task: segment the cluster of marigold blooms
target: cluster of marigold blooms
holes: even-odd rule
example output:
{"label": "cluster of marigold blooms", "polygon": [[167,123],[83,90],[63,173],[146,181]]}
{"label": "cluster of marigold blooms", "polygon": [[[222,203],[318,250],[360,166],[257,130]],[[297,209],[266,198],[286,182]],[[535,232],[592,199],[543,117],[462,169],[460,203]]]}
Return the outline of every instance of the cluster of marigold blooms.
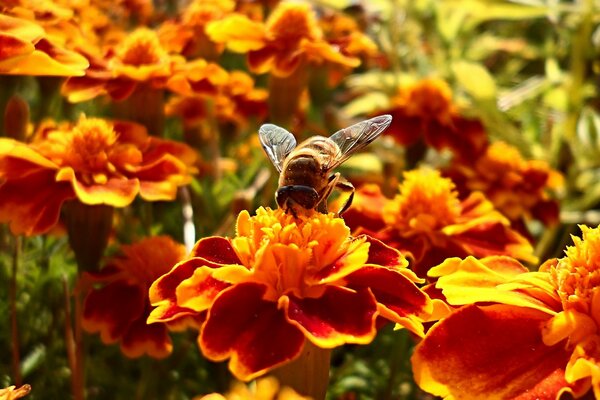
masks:
{"label": "cluster of marigold blooms", "polygon": [[[297,359],[308,342],[326,350],[346,344],[370,344],[384,320],[410,331],[419,342],[411,359],[415,380],[422,389],[438,396],[460,398],[556,398],[565,392],[579,398],[591,391],[600,398],[600,230],[582,226],[583,238],[574,237],[563,258],[546,261],[532,273],[520,262],[537,265],[527,224],[534,219],[547,226],[557,223],[558,207],[550,192],[561,185],[561,176],[544,162],[525,160],[514,147],[502,142],[490,142],[482,122],[465,116],[454,103],[449,86],[439,78],[428,78],[399,86],[387,105],[373,112],[394,116],[387,134],[408,151],[424,147],[453,154],[443,169],[421,168],[405,172],[393,197],[385,195],[378,184],[365,184],[357,190],[352,207],[342,216],[315,213],[297,218],[269,208],[239,213],[234,237],[213,236],[200,239],[190,253],[169,237],[159,235],[121,246],[119,254],[103,262],[101,269],[82,266],[79,287],[85,294],[82,324],[86,332],[99,333],[104,344],[118,343],[125,356],[165,358],[173,351],[169,331],[197,329],[200,352],[209,360],[228,361],[233,376],[246,382]],[[333,88],[359,64],[386,67],[375,45],[351,17],[338,13],[317,15],[309,4],[284,2],[268,4],[219,0],[190,2],[176,17],[159,20],[150,2],[54,2],[15,0],[0,7],[0,75],[65,76],[60,92],[70,103],[100,98],[112,105],[116,120],[83,115],[76,121],[43,121],[32,132],[18,128],[19,100],[9,101],[5,119],[6,137],[0,139],[0,217],[16,236],[44,234],[56,227],[63,214],[69,235],[81,235],[68,220],[83,206],[128,207],[138,195],[145,201],[174,200],[178,191],[202,167],[194,147],[218,131],[223,140],[266,119],[290,125],[305,107],[309,76],[324,76]],[[268,378],[259,381],[254,395],[244,385],[233,388],[229,398],[302,398]],[[180,118],[187,144],[162,138],[165,118]],[[248,71],[226,69],[218,63],[223,52],[245,53]],[[267,88],[255,87],[254,74],[268,74]],[[86,252],[71,240],[74,252]],[[203,399],[224,398],[212,393]]]}

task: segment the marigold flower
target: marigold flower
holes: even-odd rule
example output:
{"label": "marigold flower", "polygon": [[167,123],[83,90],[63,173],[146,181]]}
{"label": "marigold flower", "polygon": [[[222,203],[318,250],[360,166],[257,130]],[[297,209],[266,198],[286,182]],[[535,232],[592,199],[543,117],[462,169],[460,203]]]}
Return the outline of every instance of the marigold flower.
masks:
{"label": "marigold flower", "polygon": [[205,357],[215,361],[229,359],[229,368],[238,379],[250,380],[299,356],[307,339],[321,348],[331,348],[347,343],[365,344],[372,341],[376,333],[376,318],[380,316],[397,323],[420,335],[422,331],[420,315],[430,311],[430,299],[414,285],[421,281],[406,267],[407,263],[399,252],[368,236],[352,238],[342,219],[318,213],[296,219],[282,211],[260,208],[253,218],[245,210],[238,215],[236,236],[231,239],[216,237],[202,239],[196,245],[189,259],[178,264],[167,274],[157,280],[150,289],[150,300],[154,308],[147,322],[170,322],[186,316],[207,316],[197,341]]}
{"label": "marigold flower", "polygon": [[115,207],[123,207],[129,205],[138,193],[147,201],[171,200],[175,197],[177,187],[190,182],[197,154],[186,145],[149,136],[142,126],[134,123],[81,117],[77,123],[46,127],[39,132],[37,140],[28,145],[11,139],[0,138],[0,222],[10,222],[12,233],[30,235],[46,232],[56,224],[64,200],[77,198],[80,202],[90,205],[104,204]]}
{"label": "marigold flower", "polygon": [[430,276],[437,277],[436,287],[440,288],[450,304],[457,306],[466,305],[433,327],[416,350],[412,360],[416,380],[422,388],[436,395],[467,399],[488,398],[530,398],[558,399],[562,393],[570,393],[576,398],[582,397],[591,389],[597,399],[600,395],[600,321],[598,310],[600,295],[600,227],[592,228],[580,226],[584,238],[573,237],[574,245],[567,248],[565,257],[548,261],[541,266],[539,272],[530,272],[513,260],[512,264],[504,262],[500,273],[496,260],[450,259],[430,271]]}
{"label": "marigold flower", "polygon": [[172,346],[165,324],[146,325],[146,320],[150,311],[150,305],[148,297],[148,289],[157,278],[170,270],[171,266],[184,259],[186,253],[185,246],[177,243],[167,236],[159,236],[145,239],[131,245],[125,245],[121,247],[119,256],[111,258],[100,272],[94,273],[85,272],[81,279],[81,284],[87,293],[84,302],[82,327],[89,333],[99,333],[104,344],[120,343],[121,351],[128,357],[135,358],[146,354],[155,358],[163,358],[170,354]]}
{"label": "marigold flower", "polygon": [[272,377],[266,377],[257,380],[253,388],[248,387],[245,383],[235,382],[229,392],[224,395],[214,393],[200,397],[196,397],[192,400],[310,400],[310,398],[299,395],[293,389],[286,387],[281,388],[276,378]]}
{"label": "marigold flower", "polygon": [[6,388],[0,390],[0,400],[15,400],[26,396],[31,390],[31,386],[27,384],[18,387],[14,386],[10,386]]}
{"label": "marigold flower", "polygon": [[558,221],[559,208],[556,200],[551,198],[550,193],[553,189],[558,189],[562,184],[562,176],[558,171],[551,169],[546,162],[539,160],[525,160],[516,148],[504,142],[499,141],[491,144],[480,157],[475,157],[470,162],[466,160],[456,163],[444,172],[456,182],[460,192],[465,194],[475,190],[483,192],[495,206],[499,210],[514,223],[523,226],[524,222],[534,219],[542,221],[545,225],[551,225]]}
{"label": "marigold flower", "polygon": [[391,98],[389,109],[378,111],[393,115],[392,123],[386,133],[391,136],[402,145],[412,145],[422,140],[428,145],[438,150],[449,149],[461,157],[471,158],[483,151],[487,144],[487,135],[483,126],[480,121],[461,116],[458,107],[452,102],[452,91],[446,82],[438,78],[427,78],[413,83],[400,86],[396,95]]}
{"label": "marigold flower", "polygon": [[346,56],[340,52],[323,38],[323,33],[319,27],[315,16],[309,5],[305,4],[283,2],[279,4],[269,16],[265,23],[253,21],[241,14],[232,14],[219,21],[212,22],[207,26],[206,31],[210,38],[217,43],[225,43],[230,50],[242,53],[248,53],[248,61],[251,71],[257,73],[264,73],[269,72],[278,77],[289,77],[303,61],[319,64],[325,62],[355,67],[360,63],[359,59]]}
{"label": "marigold flower", "polygon": [[62,93],[72,102],[79,102],[89,100],[98,96],[108,94],[115,100],[122,100],[130,96],[139,84],[147,84],[156,89],[164,88],[168,79],[173,73],[175,66],[181,64],[185,61],[183,57],[169,54],[162,46],[156,32],[150,29],[142,27],[130,33],[121,41],[110,47],[102,54],[90,48],[84,53],[90,62],[90,67],[86,72],[85,76],[67,79],[62,88]]}
{"label": "marigold flower", "polygon": [[[399,194],[393,199],[386,199],[378,187],[372,186],[357,191],[355,195],[356,205],[351,207],[343,216],[355,233],[367,233],[398,249],[411,259],[411,269],[422,277],[426,277],[428,269],[450,257],[464,257],[471,255],[482,257],[493,255],[509,255],[525,261],[534,262],[533,250],[527,239],[511,228],[508,220],[494,209],[493,205],[480,193],[476,192],[463,200],[459,199],[458,194],[452,181],[441,176],[439,171],[430,169],[420,169],[406,172],[403,181],[399,187]],[[381,206],[372,208],[373,201]]]}
{"label": "marigold flower", "polygon": [[55,45],[47,36],[43,28],[36,23],[22,19],[0,14],[0,41],[2,49],[0,56],[0,74],[10,75],[59,76],[80,76],[85,74],[84,70],[90,65],[85,58],[77,53]]}

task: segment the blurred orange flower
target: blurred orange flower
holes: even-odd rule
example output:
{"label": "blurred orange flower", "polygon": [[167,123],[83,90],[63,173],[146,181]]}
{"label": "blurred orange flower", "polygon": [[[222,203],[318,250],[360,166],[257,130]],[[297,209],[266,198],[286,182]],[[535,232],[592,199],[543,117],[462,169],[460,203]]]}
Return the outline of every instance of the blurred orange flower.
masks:
{"label": "blurred orange flower", "polygon": [[6,388],[0,390],[0,400],[15,400],[23,397],[29,394],[31,390],[31,385],[25,384],[17,388],[14,386],[10,386]]}
{"label": "blurred orange flower", "polygon": [[121,350],[127,357],[139,357],[145,354],[155,358],[163,358],[171,354],[172,346],[167,329],[163,324],[146,325],[146,320],[151,309],[148,297],[148,290],[154,280],[170,270],[173,265],[184,259],[186,252],[185,247],[165,235],[145,239],[131,245],[125,245],[121,247],[119,256],[111,258],[100,272],[94,273],[85,272],[80,283],[85,293],[82,327],[89,333],[99,333],[103,343],[108,344],[119,342]]}
{"label": "blurred orange flower", "polygon": [[430,312],[431,300],[414,284],[421,281],[406,267],[407,263],[399,252],[368,236],[351,237],[342,219],[318,213],[296,219],[282,211],[260,208],[253,218],[245,210],[238,215],[236,238],[211,237],[199,240],[189,259],[178,264],[167,274],[158,279],[150,288],[150,300],[154,308],[147,322],[171,322],[183,317],[207,315],[198,339],[200,349],[207,358],[217,361],[229,359],[229,368],[239,380],[250,380],[300,356],[306,339],[321,348],[332,348],[347,343],[369,344],[376,335],[376,317],[383,317],[422,335],[421,315]]}
{"label": "blurred orange flower", "polygon": [[98,96],[108,94],[113,100],[122,100],[128,97],[141,83],[156,89],[164,88],[167,81],[172,75],[176,65],[184,64],[185,60],[182,56],[169,54],[162,46],[155,31],[145,27],[141,27],[128,34],[120,41],[111,46],[103,53],[93,48],[86,49],[85,56],[90,60],[90,67],[86,72],[86,76],[69,78],[62,87],[62,93],[72,102],[79,102],[89,100]]}
{"label": "blurred orange flower", "polygon": [[563,178],[559,172],[551,168],[546,162],[539,160],[525,160],[516,148],[504,142],[499,141],[491,144],[480,157],[475,157],[470,160],[464,160],[452,164],[444,173],[452,178],[463,196],[472,191],[482,191],[494,206],[513,222],[516,226],[526,232],[524,222],[534,219],[542,221],[546,226],[558,222],[559,207],[557,201],[551,198],[550,193],[562,186]]}
{"label": "blurred orange flower", "polygon": [[248,53],[248,63],[251,71],[257,73],[264,73],[269,72],[278,77],[289,77],[303,61],[319,64],[325,62],[352,67],[358,66],[361,61],[357,58],[346,56],[335,46],[330,44],[324,39],[322,30],[319,28],[316,17],[310,6],[306,4],[282,2],[276,7],[264,23],[251,20],[244,15],[236,13],[231,14],[219,21],[214,21],[208,24],[206,31],[210,38],[217,43],[224,43],[232,51],[243,53]]}
{"label": "blurred orange flower", "polygon": [[446,82],[438,78],[426,78],[413,83],[400,86],[396,95],[391,98],[389,108],[384,110],[377,110],[377,114],[384,113],[393,115],[392,123],[386,133],[394,138],[398,143],[408,146],[421,141],[437,150],[450,149],[458,156],[466,158],[472,158],[484,151],[487,144],[487,135],[483,126],[479,120],[466,118],[460,115],[458,108],[452,101],[452,91]]}
{"label": "blurred orange flower", "polygon": [[437,170],[424,169],[405,172],[403,181],[399,187],[399,194],[393,199],[385,198],[378,187],[373,185],[357,191],[355,195],[355,203],[343,216],[354,233],[366,233],[401,251],[411,259],[411,269],[421,277],[425,277],[429,269],[450,257],[464,257],[471,255],[482,257],[493,255],[507,255],[530,262],[536,262],[533,249],[526,238],[511,228],[508,220],[498,212],[482,193],[475,192],[465,199],[461,201],[451,179],[442,177]]}
{"label": "blurred orange flower", "polygon": [[286,387],[281,388],[276,378],[272,377],[266,377],[257,380],[255,385],[252,389],[242,382],[235,382],[229,392],[224,395],[214,393],[204,396],[195,397],[193,400],[310,400],[310,398],[299,395],[293,389]]}
{"label": "blurred orange flower", "polygon": [[89,64],[85,58],[77,53],[55,45],[47,36],[43,28],[36,23],[22,19],[0,14],[0,41],[2,50],[0,54],[0,75],[64,76],[82,76]]}
{"label": "blurred orange flower", "polygon": [[64,200],[76,198],[82,203],[90,205],[103,204],[116,207],[128,206],[138,193],[147,201],[171,200],[175,197],[177,187],[189,183],[195,170],[196,153],[186,145],[171,141],[148,136],[144,127],[134,123],[82,117],[76,124],[67,123],[57,126],[46,126],[41,129],[36,140],[30,145],[10,139],[0,138],[0,221],[9,222],[13,233],[30,235],[46,232],[56,224]]}
{"label": "blurred orange flower", "polygon": [[430,271],[430,275],[438,278],[436,287],[440,288],[450,304],[463,307],[435,325],[416,349],[412,361],[416,381],[424,390],[439,396],[469,399],[492,398],[533,398],[556,399],[566,392],[579,399],[591,390],[595,398],[600,398],[600,320],[598,312],[600,301],[600,227],[592,228],[580,226],[584,238],[573,237],[574,245],[567,248],[565,257],[548,261],[541,266],[539,272],[531,272],[514,262],[510,268],[507,263],[499,275],[497,266],[488,265],[495,260],[450,259]]}

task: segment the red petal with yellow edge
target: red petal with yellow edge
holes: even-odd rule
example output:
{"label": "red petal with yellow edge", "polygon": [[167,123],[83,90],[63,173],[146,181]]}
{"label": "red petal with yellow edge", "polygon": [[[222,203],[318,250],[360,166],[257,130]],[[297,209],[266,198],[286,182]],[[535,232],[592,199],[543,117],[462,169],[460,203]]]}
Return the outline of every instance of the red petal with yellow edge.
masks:
{"label": "red petal with yellow edge", "polygon": [[[191,277],[196,269],[204,267],[217,268],[221,267],[221,265],[199,257],[195,257],[177,264],[172,270],[155,281],[151,286],[149,290],[149,297],[151,305],[157,307],[149,314],[148,323],[161,322],[170,322],[185,317],[198,314],[197,312],[191,309],[183,307],[177,304],[177,288],[182,282]],[[203,240],[209,243],[204,246],[210,247],[213,243],[227,240],[222,238],[207,238],[200,241],[196,246],[197,248]]]}
{"label": "red petal with yellow edge", "polygon": [[348,343],[367,344],[371,342],[376,334],[375,319],[377,315],[377,304],[372,294],[366,289],[355,291],[341,287],[328,286],[321,297],[315,298],[298,298],[292,295],[281,297],[278,305],[284,309],[289,322],[298,327],[310,341],[321,348],[332,348]]}
{"label": "red petal with yellow edge", "polygon": [[17,56],[30,53],[36,48],[29,42],[22,40],[10,35],[6,35],[4,32],[0,32],[0,60],[6,59]]}
{"label": "red petal with yellow edge", "polygon": [[56,180],[60,182],[70,182],[73,189],[80,202],[90,205],[96,205],[103,204],[115,207],[124,207],[132,203],[139,191],[139,182],[137,179],[115,178],[109,178],[105,184],[100,184],[86,185],[79,181],[74,170],[70,167],[65,167],[60,169],[56,175]]}
{"label": "red petal with yellow edge", "polygon": [[247,57],[249,69],[256,74],[260,74],[268,72],[272,67],[274,63],[276,54],[276,50],[269,46],[256,51],[250,51]]}
{"label": "red petal with yellow edge", "polygon": [[55,182],[56,171],[52,169],[42,169],[34,167],[31,172],[20,179],[9,179],[0,185],[0,222],[10,222],[11,232],[16,235],[20,234],[31,235],[44,233],[54,227],[58,221],[62,204],[67,200],[75,197],[71,186],[67,183]]}
{"label": "red petal with yellow edge", "polygon": [[526,392],[533,394],[532,390],[543,388],[544,392],[535,394],[545,399],[554,399],[561,388],[561,383],[553,387],[547,387],[541,382],[556,382],[555,375],[556,371],[564,371],[569,356],[564,349],[564,343],[554,346],[545,346],[542,340],[541,326],[548,318],[547,314],[532,309],[501,305],[481,307],[470,305],[458,310],[434,326],[416,348],[411,360],[415,379],[419,386],[426,391],[439,396],[451,396],[462,399],[504,399],[513,398]]}
{"label": "red petal with yellow edge", "polygon": [[[177,305],[199,312],[209,309],[216,296],[225,289],[231,285],[215,278],[210,273],[216,269],[203,266],[195,269],[191,277],[183,281],[177,286],[176,291]],[[244,267],[239,266],[243,271],[247,271]],[[236,268],[234,267],[224,267],[227,268]]]}
{"label": "red petal with yellow edge", "polygon": [[143,314],[145,307],[145,294],[138,285],[130,285],[123,281],[116,281],[102,288],[91,291],[87,296],[84,303],[83,320],[83,328],[88,332],[92,333],[99,332],[104,343],[113,343],[121,338],[129,328],[132,322],[137,319]]}
{"label": "red petal with yellow edge", "polygon": [[266,290],[266,286],[256,283],[243,283],[225,290],[218,296],[209,312],[199,338],[199,345],[204,355],[211,360],[219,361],[231,357],[229,367],[231,371],[238,379],[248,381],[275,367],[292,360],[300,354],[305,338],[301,331],[287,321],[283,311],[277,309],[277,303],[264,301],[262,297]]}
{"label": "red petal with yellow edge", "polygon": [[428,313],[432,312],[432,305],[428,296],[422,291],[409,279],[400,273],[389,269],[366,266],[360,270],[352,274],[347,277],[348,287],[356,289],[369,289],[373,294],[377,302],[389,312],[385,312],[383,316],[388,319],[410,329],[415,327],[417,330],[416,334],[423,335],[422,331],[418,331],[421,327],[413,324],[406,320],[412,316]]}
{"label": "red petal with yellow edge", "polygon": [[156,324],[148,325],[146,322],[146,315],[133,322],[123,337],[121,343],[121,349],[125,355],[131,358],[139,357],[146,354],[154,358],[161,359],[166,357],[172,352],[172,344],[166,326],[162,324]]}
{"label": "red petal with yellow edge", "polygon": [[403,268],[408,266],[408,262],[399,251],[387,245],[379,240],[366,235],[362,235],[357,238],[366,237],[367,243],[370,243],[369,254],[366,264],[373,264],[391,268],[396,267],[401,267]]}
{"label": "red petal with yellow edge", "polygon": [[198,241],[195,245],[190,256],[193,257],[201,257],[216,264],[241,264],[241,262],[232,246],[230,241],[228,239],[221,237],[207,237],[209,238],[204,238]]}

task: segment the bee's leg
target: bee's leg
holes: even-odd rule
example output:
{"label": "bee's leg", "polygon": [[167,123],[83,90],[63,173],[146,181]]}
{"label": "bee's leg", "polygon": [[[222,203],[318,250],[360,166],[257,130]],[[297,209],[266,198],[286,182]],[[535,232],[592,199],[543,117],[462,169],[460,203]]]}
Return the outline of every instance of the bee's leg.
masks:
{"label": "bee's leg", "polygon": [[323,190],[323,194],[319,197],[323,200],[317,206],[316,210],[321,213],[328,213],[327,200],[337,183],[340,178],[340,173],[335,173],[329,177],[327,186]]}
{"label": "bee's leg", "polygon": [[336,181],[335,186],[340,190],[344,192],[350,192],[350,194],[340,209],[337,213],[338,216],[340,216],[349,208],[352,203],[355,191],[354,186],[348,181],[342,177],[339,177]]}

